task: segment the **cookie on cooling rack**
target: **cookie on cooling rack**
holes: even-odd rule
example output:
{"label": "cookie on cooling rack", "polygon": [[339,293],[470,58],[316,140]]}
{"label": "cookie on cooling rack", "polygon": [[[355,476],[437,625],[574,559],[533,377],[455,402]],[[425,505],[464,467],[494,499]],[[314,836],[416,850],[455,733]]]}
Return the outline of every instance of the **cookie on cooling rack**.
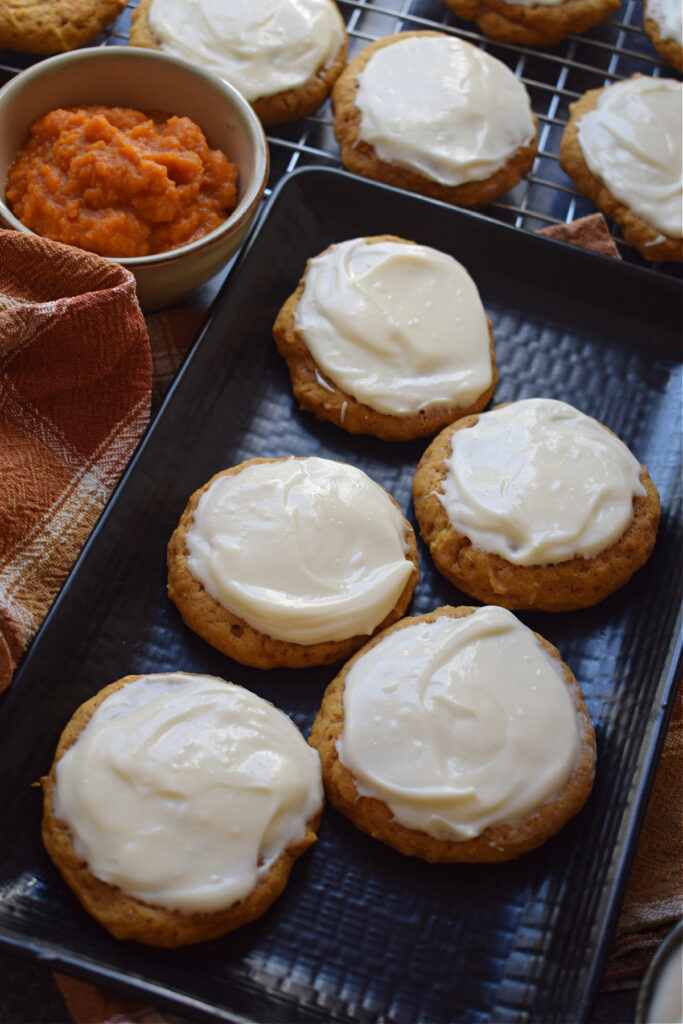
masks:
{"label": "cookie on cooling rack", "polygon": [[659,497],[646,469],[610,430],[566,403],[547,399],[528,399],[497,407],[449,426],[436,437],[421,458],[413,482],[414,508],[419,527],[438,571],[464,592],[477,600],[510,608],[558,612],[592,606],[628,582],[634,572],[646,562],[654,546],[660,514]]}
{"label": "cookie on cooling rack", "polygon": [[348,42],[344,22],[334,0],[262,0],[257,4],[247,0],[225,0],[221,5],[204,0],[188,5],[186,0],[142,0],[132,14],[130,38],[131,45],[163,50],[199,64],[235,86],[250,102],[264,125],[294,120],[312,113],[321,106],[346,63]]}
{"label": "cookie on cooling rack", "polygon": [[406,32],[383,38],[367,46],[347,67],[335,84],[332,95],[335,132],[345,167],[354,173],[457,205],[474,206],[486,204],[513,187],[531,168],[537,150],[537,125],[524,84],[500,61],[471,44],[439,32]]}
{"label": "cookie on cooling rack", "polygon": [[683,188],[681,180],[682,148],[681,110],[683,103],[683,85],[676,80],[635,75],[631,78],[597,90],[591,90],[570,106],[570,119],[563,134],[560,151],[560,163],[580,192],[588,196],[602,212],[618,223],[625,240],[636,248],[643,258],[653,261],[683,261]]}
{"label": "cookie on cooling rack", "polygon": [[580,810],[591,792],[595,771],[595,737],[581,691],[557,650],[506,610],[498,607],[442,607],[427,615],[403,619],[374,638],[348,662],[327,689],[309,741],[320,753],[327,799],[360,829],[402,853],[434,861],[494,862],[511,859],[543,843]]}
{"label": "cookie on cooling rack", "polygon": [[126,0],[0,0],[0,48],[38,54],[55,54],[72,50],[91,41],[112,21],[122,12],[126,5]]}
{"label": "cookie on cooling rack", "polygon": [[608,18],[620,9],[620,0],[529,0],[525,2],[509,2],[505,0],[444,0],[448,7],[464,19],[474,21],[483,33],[498,41],[534,46],[549,46],[557,44],[568,35],[581,33]]}
{"label": "cookie on cooling rack", "polygon": [[279,312],[272,331],[278,349],[287,361],[294,394],[300,407],[353,433],[370,434],[386,440],[405,440],[435,433],[457,418],[484,409],[493,394],[497,378],[491,327],[473,280],[459,262],[443,252],[394,236],[385,235],[338,242],[308,262],[301,282]]}
{"label": "cookie on cooling rack", "polygon": [[645,31],[661,57],[680,72],[683,72],[683,11],[679,0],[644,0],[643,22]]}
{"label": "cookie on cooling rack", "polygon": [[126,677],[106,687],[77,710],[61,736],[49,776],[42,780],[44,793],[43,840],[49,855],[86,910],[116,937],[164,947],[174,947],[215,938],[259,917],[285,888],[294,861],[315,841],[323,800],[319,759],[286,714],[249,691],[215,677],[178,673]]}
{"label": "cookie on cooling rack", "polygon": [[315,457],[283,459],[253,459],[217,474],[191,497],[168,547],[168,594],[178,608],[186,624],[216,648],[239,662],[261,668],[281,666],[297,668],[330,663],[350,655],[373,633],[404,615],[418,577],[418,559],[414,531],[390,495],[362,471],[348,464]]}

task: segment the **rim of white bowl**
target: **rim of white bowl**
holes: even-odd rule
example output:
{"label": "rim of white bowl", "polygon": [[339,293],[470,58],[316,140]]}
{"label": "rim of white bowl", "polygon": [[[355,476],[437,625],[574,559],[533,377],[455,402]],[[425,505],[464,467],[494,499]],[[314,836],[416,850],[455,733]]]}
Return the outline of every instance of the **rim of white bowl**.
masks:
{"label": "rim of white bowl", "polygon": [[661,943],[657,949],[641,982],[638,992],[634,1018],[634,1024],[646,1024],[655,993],[655,989],[663,968],[669,957],[683,941],[683,918],[681,918]]}
{"label": "rim of white bowl", "polygon": [[[130,46],[99,46],[72,51],[45,58],[20,72],[0,88],[0,109],[12,101],[14,93],[20,93],[26,82],[50,73],[54,67],[66,63],[89,62],[107,56],[122,57],[126,60],[158,61],[183,68],[196,77],[205,81],[210,88],[223,94],[229,100],[247,128],[253,144],[256,161],[254,180],[247,192],[240,198],[236,207],[223,223],[195,241],[165,252],[136,257],[101,257],[125,266],[134,268],[173,262],[218,242],[226,232],[239,228],[250,216],[261,198],[267,184],[270,160],[269,150],[262,124],[250,104],[236,88],[217,75],[183,58],[160,51]],[[3,218],[24,234],[40,236],[16,218],[4,199],[4,182],[0,189],[0,208]]]}

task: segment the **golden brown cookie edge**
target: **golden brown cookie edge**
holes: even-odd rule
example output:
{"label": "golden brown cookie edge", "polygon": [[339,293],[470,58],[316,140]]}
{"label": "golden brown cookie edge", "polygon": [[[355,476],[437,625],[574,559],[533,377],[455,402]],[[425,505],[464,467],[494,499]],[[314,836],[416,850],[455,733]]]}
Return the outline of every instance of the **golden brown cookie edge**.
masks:
{"label": "golden brown cookie edge", "polygon": [[[483,410],[492,398],[498,379],[492,325],[487,316],[489,334],[492,378],[491,383],[469,407],[449,405],[422,411],[404,416],[398,416],[377,411],[346,393],[329,378],[315,361],[301,333],[295,326],[296,308],[303,292],[306,275],[313,256],[307,260],[304,272],[295,291],[283,304],[273,326],[273,335],[276,347],[287,363],[293,394],[301,410],[311,412],[320,420],[331,422],[350,433],[369,435],[388,441],[404,441],[432,435],[454,420]],[[416,244],[398,236],[387,234],[364,238],[369,243],[388,241],[407,244]],[[329,251],[333,246],[328,246],[323,252]]]}
{"label": "golden brown cookie edge", "polygon": [[649,16],[648,9],[648,0],[644,0],[643,19],[643,27],[652,44],[662,58],[679,72],[683,72],[683,47],[675,39],[663,37],[660,32],[659,26],[655,19]]}
{"label": "golden brown cookie edge", "polygon": [[484,34],[497,41],[532,46],[554,46],[568,35],[581,33],[603,21],[620,9],[619,0],[567,0],[556,6],[537,4],[529,7],[500,0],[444,0],[448,7],[465,20],[473,20]]}
{"label": "golden brown cookie edge", "polygon": [[[573,181],[578,191],[585,195],[607,216],[614,220],[619,226],[625,241],[636,249],[643,258],[649,261],[683,261],[683,240],[665,236],[641,217],[613,196],[605,184],[590,171],[585,161],[578,137],[578,125],[584,115],[595,109],[600,95],[609,86],[599,89],[589,90],[575,103],[570,104],[570,118],[564,130],[560,145],[559,159],[560,165]],[[632,78],[643,77],[636,73]]]}
{"label": "golden brown cookie edge", "polygon": [[71,51],[91,41],[125,9],[127,0],[37,0],[12,10],[9,5],[0,3],[0,48],[21,52],[48,55]]}
{"label": "golden brown cookie edge", "polygon": [[[333,60],[317,69],[314,75],[303,85],[268,96],[258,97],[251,102],[252,107],[264,126],[292,121],[314,113],[325,101],[329,95],[335,82],[346,66],[348,51],[348,35],[344,29],[344,38]],[[142,0],[131,16],[130,45],[154,49],[161,49],[160,41],[154,36],[149,24],[149,10],[154,0]]]}
{"label": "golden brown cookie edge", "polygon": [[[202,495],[217,478],[236,474],[250,465],[287,460],[271,458],[258,458],[248,460],[215,474],[205,485],[193,493],[170,540],[167,553],[168,595],[178,609],[185,624],[212,646],[240,663],[262,669],[281,667],[302,668],[332,663],[350,655],[368,639],[365,634],[336,641],[327,641],[306,645],[281,640],[264,634],[214,599],[192,575],[189,569],[185,535],[191,524],[196,507]],[[413,565],[413,570],[395,606],[375,629],[373,634],[401,617],[407,609],[419,576],[418,552],[414,530],[389,491],[382,489],[402,515],[406,531],[407,555]]]}
{"label": "golden brown cookie edge", "polygon": [[185,913],[145,902],[98,878],[90,872],[85,861],[76,854],[72,833],[67,825],[56,817],[52,806],[57,762],[76,741],[98,707],[110,695],[124,686],[139,679],[140,675],[129,675],[110,684],[77,708],[61,734],[49,774],[41,780],[43,792],[43,812],[41,835],[46,851],[64,880],[87,912],[92,916],[115,938],[166,948],[174,948],[220,937],[262,916],[284,889],[295,862],[316,840],[323,809],[307,823],[307,831],[302,840],[284,851],[269,871],[246,898],[222,910],[205,913]]}
{"label": "golden brown cookie edge", "polygon": [[384,801],[359,794],[353,775],[339,759],[336,744],[344,728],[343,693],[347,673],[357,660],[389,634],[419,622],[432,621],[441,616],[462,617],[473,613],[478,609],[467,606],[443,606],[427,614],[403,619],[373,638],[347,662],[327,688],[312,727],[309,743],[317,749],[321,759],[326,796],[330,803],[362,831],[402,853],[432,862],[499,862],[516,858],[540,845],[556,833],[583,807],[591,792],[595,775],[596,747],[594,730],[578,683],[556,648],[541,636],[534,633],[540,643],[561,665],[564,678],[573,700],[579,724],[581,749],[578,762],[572,774],[553,799],[544,802],[536,811],[513,823],[489,827],[474,839],[458,841],[438,839],[398,823]]}
{"label": "golden brown cookie edge", "polygon": [[488,604],[496,604],[514,611],[523,609],[554,612],[575,610],[595,605],[626,584],[634,573],[645,564],[654,547],[661,510],[659,496],[645,466],[641,466],[641,482],[648,493],[634,498],[634,518],[620,539],[599,554],[589,559],[578,556],[563,562],[539,566],[517,566],[499,555],[479,549],[465,536],[452,527],[438,495],[443,493],[442,482],[446,475],[445,463],[450,454],[452,432],[475,425],[479,417],[473,416],[459,421],[444,429],[429,445],[419,462],[413,481],[413,504],[420,533],[428,548],[435,566],[442,575],[467,595]]}
{"label": "golden brown cookie edge", "polygon": [[384,47],[406,38],[431,36],[450,38],[444,32],[428,31],[407,32],[381,38],[365,47],[357,57],[349,63],[337,80],[332,91],[335,136],[340,146],[341,158],[346,169],[361,176],[449,203],[468,207],[486,205],[514,187],[531,168],[537,153],[538,123],[535,113],[531,111],[536,131],[534,138],[528,145],[519,147],[504,166],[487,179],[450,186],[429,179],[417,172],[379,159],[372,146],[359,139],[360,113],[355,104],[356,78],[373,54]]}

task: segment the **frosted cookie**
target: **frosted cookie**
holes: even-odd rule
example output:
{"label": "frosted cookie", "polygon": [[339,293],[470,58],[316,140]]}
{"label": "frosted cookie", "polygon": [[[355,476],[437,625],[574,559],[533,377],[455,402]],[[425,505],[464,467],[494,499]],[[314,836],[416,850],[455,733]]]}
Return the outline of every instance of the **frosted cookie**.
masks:
{"label": "frosted cookie", "polygon": [[40,54],[56,54],[74,49],[91,41],[112,21],[122,12],[126,5],[126,0],[0,0],[0,49],[5,49]]}
{"label": "frosted cookie", "polygon": [[517,0],[513,3],[506,0],[445,0],[446,5],[462,18],[474,21],[487,36],[499,41],[535,46],[552,46],[569,35],[580,33],[603,21],[621,8],[619,0]]}
{"label": "frosted cookie", "polygon": [[502,406],[447,427],[434,440],[421,458],[413,483],[414,506],[419,528],[438,570],[465,593],[488,604],[556,612],[592,606],[622,586],[648,558],[654,546],[660,513],[659,496],[646,470],[619,439],[602,424],[565,403],[547,399],[529,399]]}
{"label": "frosted cookie", "polygon": [[497,380],[491,328],[474,282],[462,265],[446,253],[389,235],[341,241],[308,262],[300,283],[279,312],[273,331],[276,346],[287,362],[294,395],[300,407],[353,433],[371,434],[386,440],[403,440],[432,434],[458,417],[479,411],[489,403]]}
{"label": "frosted cookie", "polygon": [[331,663],[354,652],[370,635],[404,615],[418,577],[418,559],[414,531],[390,495],[363,472],[348,464],[313,457],[272,460],[254,459],[217,474],[192,496],[168,547],[168,592],[188,626],[219,650],[242,663],[262,668],[279,666],[300,667]]}
{"label": "frosted cookie", "polygon": [[501,62],[463,40],[436,32],[410,32],[382,38],[366,47],[347,67],[333,87],[334,127],[344,165],[352,172],[457,205],[474,206],[488,203],[517,184],[532,166],[537,147],[537,125],[524,84]]}
{"label": "frosted cookie", "polygon": [[106,687],[77,710],[62,734],[49,776],[42,780],[44,793],[43,842],[53,862],[85,908],[115,937],[170,948],[217,937],[259,917],[285,888],[294,861],[314,842],[322,808],[320,761],[291,720],[274,706],[241,687],[211,676],[172,673],[126,677]]}
{"label": "frosted cookie", "polygon": [[346,63],[347,35],[343,20],[334,0],[221,0],[142,0],[131,16],[130,44],[162,50],[202,66],[235,86],[250,102],[264,125],[293,120],[312,113],[321,106]]}
{"label": "frosted cookie", "polygon": [[644,0],[644,14],[643,19],[645,31],[662,58],[679,71],[683,71],[683,11],[680,0]]}
{"label": "frosted cookie", "polygon": [[683,85],[678,81],[638,75],[602,89],[590,91],[570,107],[571,116],[563,134],[560,151],[560,164],[573,180],[578,190],[586,195],[607,215],[619,224],[624,238],[647,260],[683,260],[683,178],[682,131]]}
{"label": "frosted cookie", "polygon": [[327,689],[309,741],[320,753],[327,799],[359,828],[403,853],[434,861],[501,861],[511,859],[543,843],[580,810],[591,792],[595,770],[595,737],[579,686],[556,649],[503,608],[443,607],[429,614],[400,621],[369,642],[347,663]]}

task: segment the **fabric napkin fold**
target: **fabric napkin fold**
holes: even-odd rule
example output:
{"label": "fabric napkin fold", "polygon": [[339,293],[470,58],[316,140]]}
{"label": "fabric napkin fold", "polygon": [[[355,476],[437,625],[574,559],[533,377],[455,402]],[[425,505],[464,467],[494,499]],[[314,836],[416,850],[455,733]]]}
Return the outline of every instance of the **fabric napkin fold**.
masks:
{"label": "fabric napkin fold", "polygon": [[152,366],[148,333],[136,297],[134,276],[121,266],[81,250],[12,230],[0,230],[0,531],[0,690],[8,686],[18,659],[45,616],[149,421]]}
{"label": "fabric napkin fold", "polygon": [[620,259],[620,254],[616,244],[608,229],[606,221],[602,214],[596,213],[579,219],[570,223],[551,225],[538,231],[538,234],[567,242],[581,248],[589,249],[598,253]]}

